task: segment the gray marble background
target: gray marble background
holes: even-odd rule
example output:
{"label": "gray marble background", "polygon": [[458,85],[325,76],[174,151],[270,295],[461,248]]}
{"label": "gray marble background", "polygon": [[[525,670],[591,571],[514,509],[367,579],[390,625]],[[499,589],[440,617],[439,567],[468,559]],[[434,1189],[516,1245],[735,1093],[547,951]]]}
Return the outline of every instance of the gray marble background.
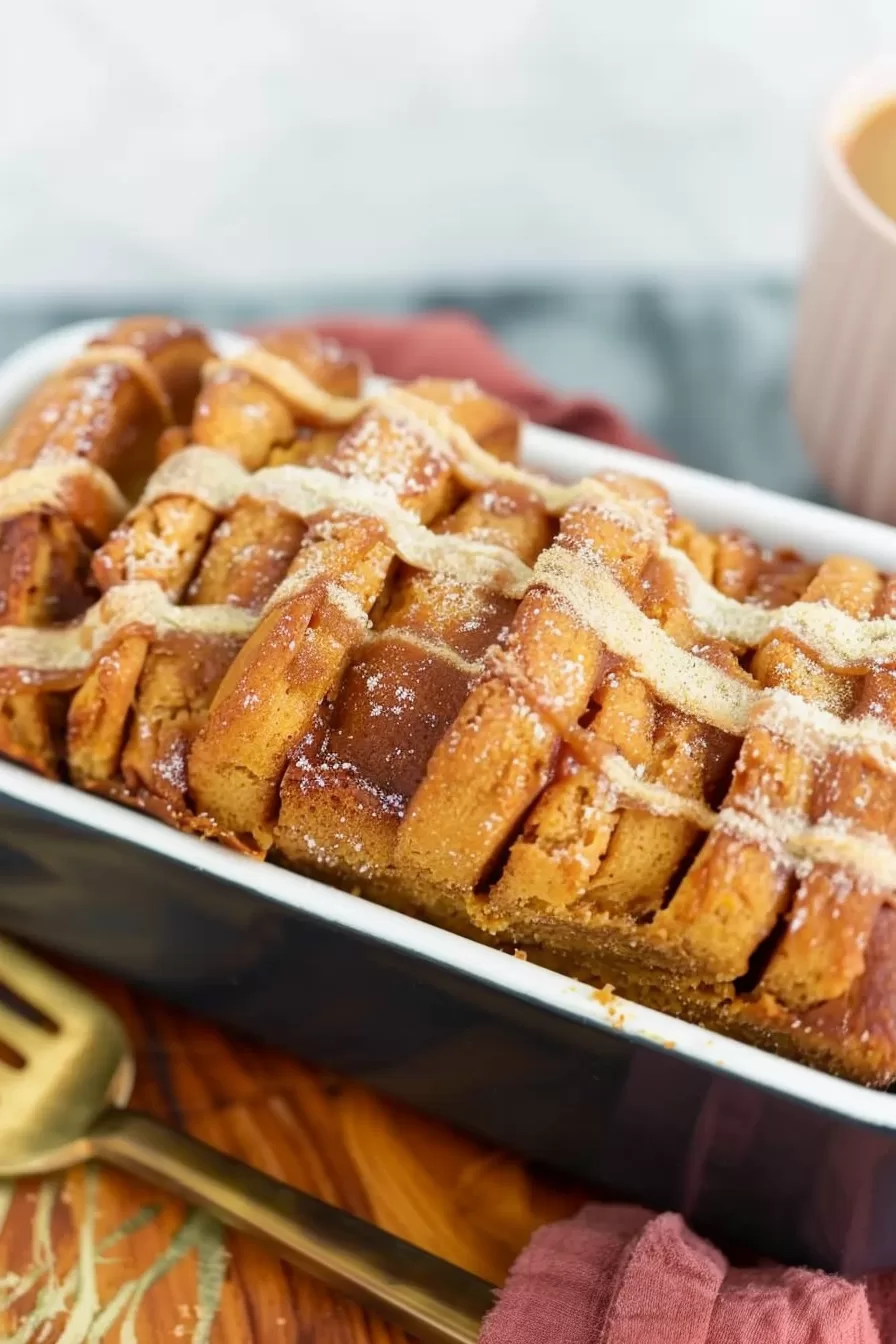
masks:
{"label": "gray marble background", "polygon": [[886,0],[646,0],[308,0],[154,0],[149,8],[113,0],[31,0],[0,5],[0,352],[63,320],[139,309],[172,310],[221,324],[346,310],[395,313],[443,303],[472,309],[534,371],[557,387],[607,396],[686,462],[802,495],[819,494],[788,422],[786,400],[794,285],[806,252],[818,122],[833,90],[851,69],[896,46],[896,5]]}
{"label": "gray marble background", "polygon": [[240,325],[263,319],[345,311],[394,314],[441,306],[462,307],[476,313],[514,354],[547,382],[564,391],[591,392],[612,401],[685,463],[799,496],[824,499],[794,434],[787,410],[787,381],[794,297],[793,283],[782,278],[688,278],[673,282],[609,279],[572,290],[556,286],[430,289],[360,288],[350,293],[335,288],[253,300],[136,293],[131,302],[0,305],[0,354],[56,325],[90,316],[140,310],[173,311],[211,324]]}

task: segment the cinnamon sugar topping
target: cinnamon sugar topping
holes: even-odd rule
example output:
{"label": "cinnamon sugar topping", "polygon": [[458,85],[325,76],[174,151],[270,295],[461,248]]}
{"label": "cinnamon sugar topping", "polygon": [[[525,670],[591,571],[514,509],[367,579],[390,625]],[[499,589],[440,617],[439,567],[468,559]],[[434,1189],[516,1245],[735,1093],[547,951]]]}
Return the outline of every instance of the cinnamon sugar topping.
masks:
{"label": "cinnamon sugar topping", "polygon": [[166,458],[150,477],[138,503],[137,508],[148,506],[166,497],[185,496],[204,504],[215,512],[221,514],[228,513],[254,478],[236,459],[220,449],[194,444]]}
{"label": "cinnamon sugar topping", "polygon": [[50,672],[81,674],[89,669],[103,650],[127,629],[140,629],[159,637],[175,632],[206,636],[249,636],[257,621],[251,613],[226,605],[179,607],[169,600],[157,583],[150,581],[133,581],[111,588],[78,622],[68,626],[37,628],[6,626],[0,628],[0,666],[39,674]]}
{"label": "cinnamon sugar topping", "polygon": [[896,619],[885,617],[860,620],[825,602],[796,602],[781,608],[768,609],[730,599],[702,577],[686,553],[667,545],[662,552],[664,559],[672,565],[683,587],[689,613],[699,627],[709,636],[728,640],[745,648],[756,648],[775,631],[788,633],[818,656],[829,668],[846,670],[896,662]]}
{"label": "cinnamon sugar topping", "polygon": [[[531,710],[549,723],[578,759],[605,787],[604,805],[610,810],[625,806],[660,817],[681,818],[707,833],[717,829],[772,853],[777,861],[792,869],[818,862],[840,865],[860,879],[884,890],[896,888],[896,848],[883,836],[837,826],[831,821],[808,826],[804,818],[774,811],[753,797],[746,812],[742,806],[727,806],[717,813],[701,800],[681,795],[660,782],[647,779],[615,748],[577,727],[564,727],[504,651],[495,653],[487,660],[490,669],[505,678]],[[812,713],[815,707],[784,691],[764,694],[752,722],[783,727],[782,705],[794,712],[796,705]],[[856,728],[818,710],[826,720],[832,719],[838,730]],[[890,747],[896,751],[896,734],[890,734]],[[856,741],[863,740],[866,734],[860,730],[853,735]]]}
{"label": "cinnamon sugar topping", "polygon": [[455,461],[457,474],[464,484],[473,489],[491,485],[514,485],[525,489],[540,499],[549,513],[559,516],[576,504],[592,504],[612,510],[630,527],[636,524],[659,544],[665,539],[665,530],[660,519],[648,508],[632,500],[624,500],[609,484],[595,478],[585,478],[571,485],[562,485],[505,461],[499,460],[480,446],[462,425],[458,424],[445,409],[401,387],[392,387],[375,400],[380,408],[400,408],[439,435],[449,446]]}
{"label": "cinnamon sugar topping", "polygon": [[219,451],[196,445],[168,459],[153,476],[140,502],[144,505],[166,496],[184,494],[199,499],[220,514],[229,512],[241,497],[271,502],[303,519],[334,511],[374,518],[381,522],[397,554],[409,564],[461,582],[479,585],[521,598],[532,573],[509,549],[457,535],[433,533],[399,502],[394,491],[386,485],[357,476],[341,476],[321,468],[286,465],[261,469],[253,474]]}
{"label": "cinnamon sugar topping", "polygon": [[469,677],[478,677],[485,669],[484,661],[466,659],[442,640],[432,639],[413,631],[399,627],[391,627],[371,634],[368,643],[398,643],[406,645],[449,664]]}
{"label": "cinnamon sugar topping", "polygon": [[72,492],[78,488],[87,488],[101,503],[108,515],[111,526],[126,513],[127,504],[117,485],[106,471],[85,459],[66,457],[54,462],[42,462],[31,467],[16,470],[0,480],[0,521],[39,511],[73,512]]}
{"label": "cinnamon sugar topping", "polygon": [[589,628],[593,630],[610,651],[626,660],[665,702],[702,721],[730,733],[744,736],[758,692],[748,679],[738,678],[676,645],[660,626],[642,612],[596,555],[554,546],[539,557],[534,569],[534,581],[549,589]]}
{"label": "cinnamon sugar topping", "polygon": [[293,363],[259,346],[252,346],[225,360],[213,361],[206,365],[206,372],[211,373],[218,369],[232,368],[248,373],[271,388],[293,411],[302,415],[303,419],[316,421],[323,425],[347,425],[359,415],[365,404],[362,400],[337,396],[326,391],[316,384]]}

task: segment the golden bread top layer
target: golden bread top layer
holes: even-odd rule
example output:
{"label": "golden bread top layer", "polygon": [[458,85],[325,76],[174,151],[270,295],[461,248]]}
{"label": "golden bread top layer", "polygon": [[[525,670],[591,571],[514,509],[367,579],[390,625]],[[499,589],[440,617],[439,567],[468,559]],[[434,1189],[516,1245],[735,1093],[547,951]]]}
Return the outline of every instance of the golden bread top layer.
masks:
{"label": "golden bread top layer", "polygon": [[[247,500],[270,505],[320,528],[327,519],[364,518],[411,569],[519,601],[529,594],[544,594],[579,628],[590,632],[668,707],[735,738],[759,727],[810,756],[862,754],[896,774],[896,730],[874,716],[846,720],[786,689],[765,690],[731,657],[715,657],[711,641],[725,641],[739,651],[758,650],[786,632],[828,669],[853,675],[896,662],[896,618],[886,615],[864,620],[822,600],[769,608],[723,594],[708,580],[674,535],[675,520],[660,491],[609,473],[564,486],[491,454],[450,413],[449,405],[421,394],[426,388],[393,387],[371,398],[346,397],[323,389],[288,358],[256,346],[234,357],[206,364],[206,375],[247,374],[275,392],[303,424],[324,430],[350,429],[357,447],[351,469],[291,462],[251,471],[220,448],[193,443],[165,457],[149,479],[134,511],[176,498],[196,502],[221,519]],[[530,564],[504,545],[425,524],[389,482],[364,477],[364,442],[374,443],[385,427],[424,442],[426,464],[445,467],[463,489],[521,492],[559,519],[584,511],[607,521],[652,555],[682,598],[683,611],[707,642],[684,645],[643,609],[617,571],[594,546],[561,536]],[[111,587],[79,621],[66,626],[0,626],[0,684],[6,692],[32,687],[73,688],[124,633],[244,639],[277,609],[316,583],[345,620],[378,641],[389,637],[426,650],[426,639],[412,631],[375,632],[349,581],[316,568],[313,555],[285,576],[258,612],[223,603],[182,605],[151,580],[132,578]],[[440,645],[439,653],[467,675],[504,677],[528,707],[554,726],[600,779],[607,806],[626,804],[657,816],[682,818],[707,831],[716,829],[769,846],[783,866],[835,862],[875,885],[896,890],[896,852],[887,840],[850,823],[829,820],[807,825],[803,817],[764,807],[717,809],[639,771],[621,752],[588,739],[536,686],[508,647],[471,661]],[[33,512],[63,512],[95,537],[103,537],[125,512],[124,498],[109,473],[80,457],[50,458],[13,472],[0,482],[0,522]],[[156,405],[165,425],[172,424],[170,399],[145,351],[114,344],[88,349],[73,360],[68,372],[115,361],[132,373]],[[411,492],[428,488],[426,470]]]}

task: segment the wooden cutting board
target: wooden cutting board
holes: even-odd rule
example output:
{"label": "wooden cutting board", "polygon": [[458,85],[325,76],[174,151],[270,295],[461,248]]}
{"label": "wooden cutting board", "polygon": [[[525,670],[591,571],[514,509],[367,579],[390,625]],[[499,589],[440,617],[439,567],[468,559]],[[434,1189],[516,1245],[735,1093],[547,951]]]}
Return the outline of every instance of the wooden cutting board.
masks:
{"label": "wooden cutting board", "polygon": [[[355,1085],[273,1051],[227,1037],[215,1028],[95,977],[81,977],[121,1013],[137,1049],[138,1079],[133,1105],[158,1115],[209,1142],[497,1283],[539,1223],[569,1215],[585,1201],[583,1192],[536,1174],[515,1158],[486,1147]],[[0,1338],[19,1344],[96,1344],[105,1339],[130,1344],[301,1344],[399,1344],[408,1338],[284,1264],[243,1236],[226,1233],[215,1220],[128,1177],[91,1165],[57,1178],[0,1184]]]}

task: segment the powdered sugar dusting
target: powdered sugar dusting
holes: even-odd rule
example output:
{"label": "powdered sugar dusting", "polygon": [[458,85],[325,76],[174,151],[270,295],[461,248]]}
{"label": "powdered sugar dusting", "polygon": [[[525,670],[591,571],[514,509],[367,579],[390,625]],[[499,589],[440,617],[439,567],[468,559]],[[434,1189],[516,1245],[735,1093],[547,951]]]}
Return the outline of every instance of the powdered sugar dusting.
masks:
{"label": "powdered sugar dusting", "polygon": [[[89,346],[75,355],[69,363],[67,371],[75,373],[85,370],[93,370],[99,386],[103,386],[103,374],[108,379],[110,368],[114,376],[115,367],[127,369],[139,382],[158,409],[165,425],[173,425],[173,414],[169,397],[155,369],[143,351],[134,345],[118,345],[101,343]],[[107,395],[109,385],[106,381],[102,395]],[[91,392],[88,384],[86,395],[90,399]]]}
{"label": "powdered sugar dusting", "polygon": [[555,545],[541,555],[535,567],[535,580],[553,591],[594,632],[611,651],[631,663],[664,701],[700,720],[743,737],[759,694],[753,685],[679,647],[658,624],[643,613],[596,556]]}
{"label": "powdered sugar dusting", "polygon": [[68,457],[52,461],[43,461],[31,467],[14,471],[0,481],[0,521],[35,511],[47,510],[70,513],[79,502],[71,496],[73,488],[89,489],[96,497],[113,522],[124,515],[127,506],[123,496],[112,478],[102,468],[81,458]]}

